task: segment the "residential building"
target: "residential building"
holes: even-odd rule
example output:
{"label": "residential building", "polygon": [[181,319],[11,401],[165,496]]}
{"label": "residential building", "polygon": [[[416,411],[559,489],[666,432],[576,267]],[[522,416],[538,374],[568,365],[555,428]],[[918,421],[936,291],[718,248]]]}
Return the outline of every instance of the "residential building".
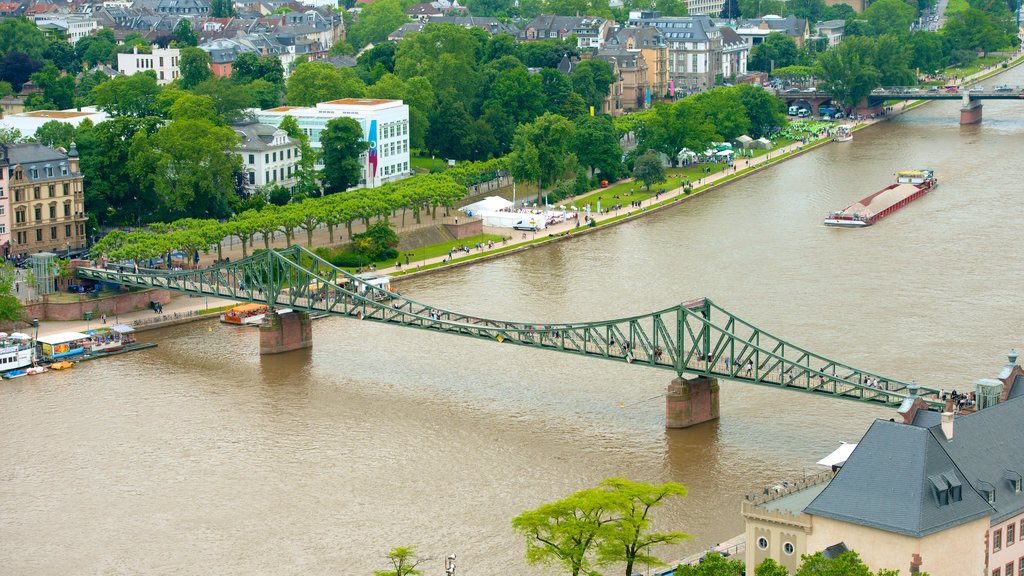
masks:
{"label": "residential building", "polygon": [[449,23],[468,28],[479,28],[487,32],[492,36],[504,33],[516,37],[519,33],[519,29],[510,24],[504,23],[495,18],[467,16],[436,16],[423,21],[417,21],[404,24],[388,36],[388,41],[399,41],[408,34],[419,32],[429,23]]}
{"label": "residential building", "polygon": [[680,96],[694,93],[709,89],[715,86],[718,75],[722,73],[722,42],[721,31],[708,16],[662,17],[658,12],[631,12],[628,25],[632,27],[648,26],[659,29],[668,47],[668,77],[671,91]]}
{"label": "residential building", "polygon": [[276,184],[292,190],[296,183],[295,173],[301,154],[298,141],[289,137],[286,132],[278,127],[254,122],[235,124],[232,128],[239,137],[239,144],[236,151],[242,159],[243,171],[247,176],[246,185],[250,192],[255,188]]}
{"label": "residential building", "polygon": [[66,37],[69,43],[74,44],[83,37],[95,34],[99,27],[97,21],[88,14],[73,14],[47,13],[35,15],[33,19],[38,27],[45,31],[49,30],[58,31]]}
{"label": "residential building", "polygon": [[575,34],[577,40],[577,44],[580,49],[601,49],[613,22],[603,18],[585,16],[581,17],[541,15],[532,20],[518,33],[517,38],[521,41],[530,41],[556,39],[563,39]]}
{"label": "residential building", "polygon": [[810,480],[766,489],[763,494],[748,496],[742,507],[747,536],[746,563],[748,576],[766,557],[775,559],[793,572],[802,554],[835,554],[854,549],[873,572],[883,568],[909,573],[927,572],[933,576],[1017,576],[1024,571],[1024,480],[1024,453],[1019,446],[1024,434],[1024,374],[1013,351],[996,378],[978,380],[969,396],[975,403],[965,408],[950,398],[942,412],[932,411],[910,388],[910,395],[899,409],[900,420],[877,419],[834,474],[826,473]]}
{"label": "residential building", "polygon": [[648,77],[649,70],[643,55],[640,51],[619,50],[606,48],[597,53],[594,58],[608,62],[616,78],[602,104],[602,112],[614,116],[619,116],[625,112],[647,108],[654,97]]}
{"label": "residential building", "polygon": [[791,15],[785,17],[770,15],[759,19],[749,19],[737,21],[735,30],[747,43],[751,48],[760,44],[770,33],[777,32],[790,36],[795,42],[798,48],[802,48],[809,36],[809,27],[806,19],[801,19]]}
{"label": "residential building", "polygon": [[716,17],[721,13],[726,0],[686,0],[687,9],[687,13],[691,15],[706,15]]}
{"label": "residential building", "polygon": [[845,20],[829,20],[831,21],[820,22],[815,25],[816,33],[818,37],[827,38],[829,48],[836,45],[843,40],[845,32]]}
{"label": "residential building", "polygon": [[741,77],[747,74],[747,65],[750,48],[742,37],[734,30],[728,27],[719,27],[722,38],[722,67],[721,67],[723,78],[728,79],[737,77]]}
{"label": "residential building", "polygon": [[321,148],[320,135],[329,120],[346,116],[359,122],[370,148],[360,156],[361,172],[360,187],[377,187],[387,182],[404,178],[410,175],[409,154],[409,107],[399,100],[347,98],[319,103],[314,107],[296,107],[284,106],[262,111],[253,111],[258,122],[278,126],[285,116],[291,116],[295,118],[300,128],[309,137],[311,146],[316,149]]}
{"label": "residential building", "polygon": [[94,107],[82,107],[82,108],[59,111],[49,110],[38,110],[8,114],[0,120],[0,127],[17,129],[23,137],[30,138],[34,136],[37,129],[44,124],[51,121],[56,121],[74,126],[81,124],[84,120],[88,119],[95,125],[108,119],[108,115]]}
{"label": "residential building", "polygon": [[118,54],[118,69],[124,74],[129,76],[144,71],[153,71],[156,75],[158,84],[165,85],[175,80],[180,76],[179,65],[180,50],[176,48],[160,48],[154,44],[150,53],[140,53],[137,46],[133,47],[132,53],[124,54]]}
{"label": "residential building", "polygon": [[133,8],[145,8],[151,10],[157,14],[163,14],[179,16],[206,16],[210,11],[210,4],[209,0],[136,0],[133,4]]}
{"label": "residential building", "polygon": [[69,153],[33,143],[18,144],[0,144],[0,243],[5,257],[22,256],[44,251],[63,253],[86,247],[86,221],[83,190],[83,177],[80,171],[77,151],[73,144]]}
{"label": "residential building", "polygon": [[9,115],[17,114],[24,111],[24,98],[18,95],[7,95],[0,99],[0,120],[1,120]]}
{"label": "residential building", "polygon": [[669,91],[668,73],[669,67],[668,46],[660,30],[649,26],[639,27],[620,27],[613,30],[606,41],[606,48],[613,49],[621,49],[627,52],[640,52],[646,67],[646,80],[651,92],[652,100],[662,99]]}

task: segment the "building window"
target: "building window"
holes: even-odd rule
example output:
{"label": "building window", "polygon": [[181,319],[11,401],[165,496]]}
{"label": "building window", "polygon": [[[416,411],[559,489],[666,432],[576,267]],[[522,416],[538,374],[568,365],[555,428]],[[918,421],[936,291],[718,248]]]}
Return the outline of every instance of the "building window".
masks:
{"label": "building window", "polygon": [[255,184],[255,173],[253,172],[249,172],[248,175],[248,180],[249,184]]}
{"label": "building window", "polygon": [[20,224],[25,222],[25,211],[23,210],[17,210],[15,216],[16,216],[15,221],[15,223],[19,223]]}
{"label": "building window", "polygon": [[785,554],[788,555],[793,555],[795,550],[795,549],[794,545],[790,542],[786,542],[784,545],[783,549]]}
{"label": "building window", "polygon": [[69,224],[65,226],[65,237],[70,237],[72,236],[71,225]]}
{"label": "building window", "polygon": [[766,550],[767,549],[769,544],[767,539],[764,537],[759,537],[757,540],[757,544],[758,548],[762,550]]}
{"label": "building window", "polygon": [[270,162],[269,157],[270,159],[270,155],[266,153],[265,152],[265,157],[264,161],[265,163],[269,163]]}
{"label": "building window", "polygon": [[66,217],[71,216],[71,205],[69,202],[64,204],[64,216]]}
{"label": "building window", "polygon": [[68,176],[68,169],[67,165],[61,165],[61,174],[66,176],[67,174]]}
{"label": "building window", "polygon": [[54,197],[55,195],[55,189],[54,185],[49,185],[48,188],[48,197]]}
{"label": "building window", "polygon": [[35,200],[41,199],[40,198],[40,189],[37,185],[33,190],[33,195]]}
{"label": "building window", "polygon": [[57,239],[58,235],[57,226],[52,226],[50,232],[51,232],[50,237],[51,235],[51,239]]}
{"label": "building window", "polygon": [[998,552],[1002,547],[1002,530],[994,530],[992,534],[992,552]]}
{"label": "building window", "polygon": [[41,227],[40,229],[35,229],[36,235],[36,241],[40,243],[43,239],[43,235]]}
{"label": "building window", "polygon": [[55,219],[56,217],[56,205],[50,205],[49,208],[49,215],[50,219]]}
{"label": "building window", "polygon": [[15,202],[21,202],[22,198],[21,189],[16,188],[15,190],[14,188],[14,198]]}
{"label": "building window", "polygon": [[53,175],[53,171],[52,167],[48,166],[46,168],[46,173],[47,177],[52,177]]}
{"label": "building window", "polygon": [[41,206],[36,206],[34,210],[35,221],[41,221],[42,217]]}
{"label": "building window", "polygon": [[1006,545],[1008,546],[1012,545],[1015,541],[1015,523],[1011,523],[1006,526]]}
{"label": "building window", "polygon": [[1013,572],[1013,569],[1014,565],[1012,561],[1005,565],[1005,572],[1008,576],[1012,576]]}
{"label": "building window", "polygon": [[999,568],[994,568],[992,571],[991,576],[1000,576],[1001,574],[1001,572]]}
{"label": "building window", "polygon": [[1018,576],[1024,576],[1024,556],[1022,556],[1018,561]]}
{"label": "building window", "polygon": [[70,187],[69,183],[64,183],[63,186],[63,195],[67,196],[70,192]]}
{"label": "building window", "polygon": [[248,157],[248,163],[251,165],[255,163],[254,156],[254,154],[249,154]]}

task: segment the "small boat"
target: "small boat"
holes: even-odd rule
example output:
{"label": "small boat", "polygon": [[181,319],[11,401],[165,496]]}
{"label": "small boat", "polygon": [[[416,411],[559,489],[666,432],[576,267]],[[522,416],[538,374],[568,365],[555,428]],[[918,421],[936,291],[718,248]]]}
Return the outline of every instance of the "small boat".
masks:
{"label": "small boat", "polygon": [[0,371],[6,371],[16,369],[22,369],[32,365],[34,357],[34,344],[30,336],[26,334],[16,332],[9,335],[0,331]]}
{"label": "small boat", "polygon": [[29,375],[25,370],[18,370],[12,370],[7,372],[3,374],[3,379],[12,379]]}
{"label": "small boat", "polygon": [[897,182],[847,207],[841,211],[833,212],[824,221],[825,226],[853,227],[864,227],[869,226],[924,195],[939,183],[932,170],[918,170],[897,172]]}
{"label": "small boat", "polygon": [[249,304],[243,304],[229,309],[220,315],[220,321],[228,324],[257,326],[261,324],[268,310],[268,306],[264,304],[251,303]]}
{"label": "small boat", "polygon": [[123,350],[125,346],[135,342],[134,335],[134,329],[128,325],[118,324],[110,327],[105,327],[86,332],[91,337],[91,341],[87,345],[89,349],[90,353],[111,352]]}
{"label": "small boat", "polygon": [[60,361],[54,363],[50,365],[50,368],[54,370],[60,370],[69,369],[73,367],[75,363],[68,361]]}
{"label": "small boat", "polygon": [[25,369],[26,374],[31,375],[41,374],[49,371],[49,368],[45,366],[35,366]]}
{"label": "small boat", "polygon": [[837,127],[833,139],[834,142],[848,142],[853,140],[853,131],[846,125],[842,125]]}

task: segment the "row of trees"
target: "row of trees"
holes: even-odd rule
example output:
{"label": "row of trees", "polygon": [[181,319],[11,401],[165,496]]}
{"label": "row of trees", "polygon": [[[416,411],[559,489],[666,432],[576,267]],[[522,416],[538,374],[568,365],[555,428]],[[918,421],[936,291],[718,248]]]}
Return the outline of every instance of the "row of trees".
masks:
{"label": "row of trees", "polygon": [[[425,211],[436,217],[437,208],[443,207],[446,211],[466,195],[466,187],[447,174],[429,174],[414,178],[385,184],[379,188],[355,191],[304,200],[283,206],[267,205],[260,209],[247,209],[225,220],[184,218],[168,223],[155,223],[131,232],[115,231],[105,236],[94,247],[94,254],[116,261],[144,261],[161,258],[173,252],[183,252],[192,261],[200,251],[216,248],[220,259],[224,240],[230,237],[238,238],[242,243],[243,256],[248,256],[248,247],[259,237],[265,249],[269,249],[273,238],[281,233],[290,244],[304,231],[306,244],[312,248],[314,230],[322,226],[328,230],[330,244],[335,244],[338,228],[345,227],[349,238],[353,238],[353,224],[363,222],[368,228],[372,220],[387,221],[402,210],[402,226],[408,213],[418,223]],[[486,170],[491,166],[481,165],[477,169]]]}

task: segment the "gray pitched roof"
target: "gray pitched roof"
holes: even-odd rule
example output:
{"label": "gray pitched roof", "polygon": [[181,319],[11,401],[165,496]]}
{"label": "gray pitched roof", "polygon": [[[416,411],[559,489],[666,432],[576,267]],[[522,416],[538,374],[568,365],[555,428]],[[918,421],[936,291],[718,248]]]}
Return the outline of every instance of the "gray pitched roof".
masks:
{"label": "gray pitched roof", "polygon": [[0,153],[0,157],[6,156],[7,161],[12,165],[17,164],[28,164],[41,162],[67,160],[67,156],[59,151],[43,145],[34,143],[21,143],[17,144],[0,144],[3,149]]}
{"label": "gray pitched roof", "polygon": [[1007,471],[1024,475],[1024,451],[1019,444],[1024,436],[1024,398],[1017,397],[955,419],[953,439],[947,442],[939,426],[927,429],[963,471],[971,485],[978,491],[985,482],[995,487],[995,494],[993,522],[999,522],[1020,513],[1024,508],[1024,491],[1016,492],[1006,477]]}
{"label": "gray pitched roof", "polygon": [[[943,448],[932,430],[879,419],[871,426],[843,467],[820,495],[805,509],[807,513],[915,537],[920,537],[973,520],[990,516],[993,512],[992,506],[970,486],[969,480]],[[933,482],[960,483],[962,499],[941,505],[933,487]],[[967,418],[956,421],[960,428]]]}
{"label": "gray pitched roof", "polygon": [[718,32],[714,23],[710,17],[705,15],[694,15],[679,17],[644,17],[629,20],[629,26],[652,26],[658,29],[667,41],[678,41],[705,42],[709,40],[709,36],[713,33],[717,34]]}
{"label": "gray pitched roof", "polygon": [[[273,140],[275,133],[279,131],[278,127],[252,122],[253,123],[237,124],[232,126],[233,130],[239,135],[240,139],[238,149],[244,151],[262,151],[275,149],[280,146],[273,146]],[[289,140],[293,145],[297,142],[289,137]]]}

